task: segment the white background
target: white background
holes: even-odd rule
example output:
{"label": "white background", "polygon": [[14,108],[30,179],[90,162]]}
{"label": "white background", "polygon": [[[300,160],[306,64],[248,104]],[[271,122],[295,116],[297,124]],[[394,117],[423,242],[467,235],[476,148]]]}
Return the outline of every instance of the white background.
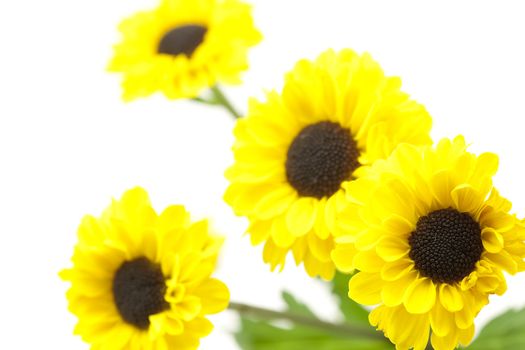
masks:
{"label": "white background", "polygon": [[[119,197],[125,189],[138,185],[148,188],[157,211],[174,202],[186,204],[196,217],[210,217],[216,229],[229,237],[217,275],[231,287],[232,299],[273,308],[281,308],[280,289],[288,289],[310,303],[323,317],[334,318],[336,311],[326,288],[290,265],[283,274],[270,273],[262,261],[260,249],[251,247],[242,233],[246,223],[233,216],[221,199],[226,183],[221,174],[230,161],[232,119],[224,111],[181,101],[173,102],[158,96],[124,105],[120,98],[119,78],[103,71],[117,37],[116,25],[124,16],[153,5],[154,1],[93,0],[89,1],[52,0],[1,0],[0,9],[0,295],[1,349],[88,349],[72,332],[75,320],[66,310],[65,286],[56,273],[68,265],[79,219],[86,213],[99,214],[112,197]],[[434,118],[434,139],[463,133],[476,152],[492,151],[501,155],[500,170],[495,180],[502,193],[514,202],[514,211],[525,215],[524,119],[525,43],[525,23],[519,1],[354,1],[254,0],[256,21],[266,40],[252,52],[250,72],[245,75],[245,86],[226,90],[239,108],[245,110],[247,97],[281,85],[283,73],[300,57],[313,58],[324,49],[351,47],[360,52],[369,51],[389,75],[401,75],[405,91],[426,105]],[[508,307],[525,305],[525,275],[509,279],[509,289],[504,297],[494,297],[478,318],[478,325]],[[225,312],[212,318],[217,330],[202,342],[202,349],[237,349],[229,334],[238,324],[234,314]]]}

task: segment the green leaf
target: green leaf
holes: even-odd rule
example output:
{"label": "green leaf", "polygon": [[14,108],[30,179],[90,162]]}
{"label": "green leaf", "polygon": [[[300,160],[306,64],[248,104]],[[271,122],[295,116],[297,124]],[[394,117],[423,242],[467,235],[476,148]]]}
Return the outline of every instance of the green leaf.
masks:
{"label": "green leaf", "polygon": [[[386,338],[378,337],[377,339],[367,338],[359,338],[352,336],[304,325],[291,324],[288,322],[276,324],[266,320],[257,320],[252,314],[250,317],[241,315],[241,328],[235,335],[235,339],[242,349],[247,350],[344,350],[354,349],[365,350],[392,350],[393,346]],[[287,306],[287,312],[307,317],[318,318],[306,305],[287,292],[283,292],[282,296]]]}
{"label": "green leaf", "polygon": [[497,317],[488,323],[481,331],[476,339],[468,348],[470,350],[498,350],[521,349],[525,349],[525,308],[518,310],[510,310]]}
{"label": "green leaf", "polygon": [[339,299],[340,309],[347,322],[353,324],[364,324],[369,325],[368,316],[368,311],[359,304],[355,302],[348,297],[348,282],[352,275],[347,275],[337,272],[332,282],[332,291],[334,295]]}
{"label": "green leaf", "polygon": [[368,339],[345,337],[331,334],[307,327],[300,326],[296,326],[289,328],[283,328],[275,326],[263,321],[256,321],[245,318],[242,318],[241,325],[241,330],[234,336],[241,348],[245,350],[308,350],[312,349],[321,350],[346,350],[350,349],[369,350],[392,350],[393,346],[386,341],[381,339],[376,340]]}
{"label": "green leaf", "polygon": [[297,300],[294,296],[289,293],[285,291],[281,294],[283,299],[287,305],[288,309],[288,311],[299,315],[309,316],[315,318],[317,318],[311,310],[303,303]]}

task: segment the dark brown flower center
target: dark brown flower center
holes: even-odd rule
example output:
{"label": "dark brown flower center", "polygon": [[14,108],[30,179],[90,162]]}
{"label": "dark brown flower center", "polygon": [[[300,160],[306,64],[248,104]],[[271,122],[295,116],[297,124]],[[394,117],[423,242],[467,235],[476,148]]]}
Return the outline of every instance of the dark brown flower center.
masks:
{"label": "dark brown flower center", "polygon": [[319,198],[332,195],[339,189],[342,182],[350,178],[354,170],[359,167],[358,157],[360,153],[350,131],[333,122],[325,121],[304,127],[293,141],[288,150],[286,164],[286,173],[288,182],[296,189],[301,196],[307,196]]}
{"label": "dark brown flower center", "polygon": [[202,42],[207,31],[206,27],[199,25],[184,25],[182,26],[176,27],[167,32],[162,38],[158,46],[158,53],[176,56],[182,54],[190,57]]}
{"label": "dark brown flower center", "polygon": [[415,263],[415,267],[423,276],[431,278],[435,283],[447,283],[451,284],[460,281],[474,271],[476,263],[480,260],[483,248],[480,225],[467,213],[462,213],[454,209],[449,208],[434,211],[418,220],[416,227],[409,238],[410,250],[409,256]]}
{"label": "dark brown flower center", "polygon": [[133,260],[124,262],[115,273],[112,286],[113,295],[116,306],[121,316],[126,322],[135,326],[140,329],[146,329],[150,326],[149,316],[166,310],[169,306],[164,297],[166,289],[165,280],[159,265],[153,263],[145,257],[141,257]]}

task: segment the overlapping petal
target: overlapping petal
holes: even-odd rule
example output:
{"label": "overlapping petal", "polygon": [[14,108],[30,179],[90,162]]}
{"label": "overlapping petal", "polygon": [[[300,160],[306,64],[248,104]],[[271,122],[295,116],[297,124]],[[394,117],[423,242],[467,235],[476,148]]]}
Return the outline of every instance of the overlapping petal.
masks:
{"label": "overlapping petal", "polygon": [[[78,240],[72,260],[73,267],[61,272],[61,277],[72,284],[67,293],[70,311],[79,317],[75,332],[95,348],[128,349],[162,349],[175,348],[196,349],[200,338],[210,333],[212,325],[205,319],[206,315],[216,313],[225,309],[229,300],[229,291],[223,283],[211,277],[223,238],[210,235],[206,221],[192,222],[183,206],[170,206],[159,215],[152,209],[147,192],[139,187],[126,192],[119,201],[115,199],[100,218],[89,216],[83,219],[78,231]],[[164,306],[153,313],[149,312],[140,317],[148,317],[139,323],[127,313],[123,315],[121,307],[130,308],[133,315],[142,310],[116,303],[128,297],[117,294],[115,284],[123,267],[138,261],[147,265],[146,276],[137,271],[132,279],[142,278],[142,284],[134,287],[133,293],[139,293],[140,288],[147,287],[146,299],[156,290],[161,290],[160,301]],[[148,275],[157,270],[164,282],[157,288]],[[117,283],[135,283],[128,278]],[[146,301],[143,307],[149,307]]]}
{"label": "overlapping petal", "polygon": [[[460,136],[453,140],[443,139],[435,147],[400,145],[386,161],[376,162],[365,176],[353,182],[352,188],[360,188],[360,182],[369,189],[370,196],[347,194],[347,206],[338,212],[338,221],[352,222],[337,232],[332,257],[336,266],[344,273],[359,269],[349,282],[349,296],[362,304],[377,305],[370,315],[370,322],[385,333],[398,349],[424,349],[430,333],[433,347],[437,350],[455,349],[458,344],[468,345],[474,334],[474,318],[487,303],[489,294],[502,294],[507,289],[503,271],[513,274],[525,270],[525,230],[522,222],[510,213],[511,205],[492,185],[492,177],[496,172],[498,161],[494,154],[486,153],[479,156],[469,153],[464,138]],[[420,219],[444,210],[475,224],[472,232],[478,232],[479,237],[473,236],[472,245],[481,248],[481,253],[472,270],[461,275],[461,279],[451,280],[449,273],[442,276],[428,274],[429,261],[417,262],[412,241],[419,230]],[[449,242],[442,246],[454,247],[457,242]],[[440,227],[436,234],[452,228]]]}
{"label": "overlapping petal", "polygon": [[[431,119],[423,106],[410,99],[408,95],[400,90],[401,83],[398,78],[385,76],[380,66],[367,54],[360,55],[348,49],[336,53],[332,50],[325,51],[315,61],[301,59],[286,76],[282,92],[269,91],[263,101],[250,99],[248,116],[238,121],[234,131],[235,143],[233,147],[234,163],[225,173],[230,184],[224,196],[225,201],[230,204],[237,215],[244,216],[250,220],[249,234],[253,245],[264,244],[263,258],[273,269],[283,267],[288,253],[292,252],[297,264],[303,263],[309,275],[331,279],[335,270],[328,251],[333,247],[335,233],[355,224],[356,220],[338,220],[337,215],[348,200],[363,201],[370,195],[367,186],[353,187],[353,179],[361,177],[373,162],[387,157],[399,143],[405,143],[418,145],[431,143],[429,132],[431,125]],[[358,167],[342,180],[335,192],[320,195],[306,194],[292,185],[287,168],[288,153],[294,141],[306,128],[321,123],[338,126],[359,148]],[[327,181],[323,176],[312,182],[321,185]]]}

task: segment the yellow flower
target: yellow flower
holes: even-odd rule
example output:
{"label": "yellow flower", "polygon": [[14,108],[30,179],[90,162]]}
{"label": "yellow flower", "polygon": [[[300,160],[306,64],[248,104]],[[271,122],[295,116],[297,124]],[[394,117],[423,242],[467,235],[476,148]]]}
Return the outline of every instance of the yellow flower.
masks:
{"label": "yellow flower", "polygon": [[410,99],[408,95],[400,91],[400,78],[385,77],[381,68],[368,54],[360,55],[347,49],[337,53],[329,49],[314,61],[302,60],[286,76],[282,93],[269,92],[265,101],[250,100],[248,117],[238,121],[234,131],[236,140],[233,148],[235,163],[225,174],[230,183],[224,198],[233,208],[237,215],[249,217],[250,225],[248,229],[253,246],[265,242],[263,258],[274,269],[280,265],[283,269],[287,255],[291,250],[297,264],[303,262],[308,274],[330,280],[336,270],[329,256],[334,244],[331,234],[337,224],[335,218],[336,210],[345,200],[343,184],[361,176],[374,161],[386,158],[399,143],[428,144],[431,119],[423,106]]}
{"label": "yellow flower", "polygon": [[388,160],[376,163],[365,177],[347,185],[348,205],[338,215],[344,229],[337,232],[336,247],[332,255],[338,269],[348,272],[355,268],[360,271],[349,281],[349,296],[364,305],[378,305],[369,316],[371,324],[382,330],[398,349],[425,349],[431,331],[431,342],[435,350],[454,349],[458,344],[467,345],[474,335],[474,318],[488,301],[489,294],[502,294],[507,289],[503,271],[514,274],[525,269],[525,226],[513,215],[509,214],[511,203],[499,195],[491,180],[497,169],[498,157],[488,152],[477,156],[467,152],[463,137],[458,137],[452,141],[444,139],[435,148],[400,145]]}
{"label": "yellow flower", "polygon": [[197,349],[200,338],[210,333],[213,326],[204,316],[224,310],[229,302],[229,291],[223,283],[210,277],[214,269],[222,239],[209,234],[206,220],[192,223],[184,207],[179,205],[170,206],[158,216],[151,206],[146,192],[139,187],[126,192],[120,201],[114,201],[99,219],[88,215],[83,219],[78,231],[78,240],[72,259],[73,267],[61,272],[62,279],[72,283],[67,295],[70,311],[79,318],[74,332],[79,335],[95,349]]}
{"label": "yellow flower", "polygon": [[231,84],[240,83],[240,72],[248,68],[247,55],[249,47],[258,43],[261,39],[261,35],[254,26],[250,6],[237,0],[161,0],[160,6],[151,11],[138,13],[122,22],[120,28],[124,39],[115,47],[115,54],[109,66],[110,71],[123,73],[123,98],[127,100],[148,96],[157,91],[163,92],[169,99],[195,97],[203,90],[219,82]]}

